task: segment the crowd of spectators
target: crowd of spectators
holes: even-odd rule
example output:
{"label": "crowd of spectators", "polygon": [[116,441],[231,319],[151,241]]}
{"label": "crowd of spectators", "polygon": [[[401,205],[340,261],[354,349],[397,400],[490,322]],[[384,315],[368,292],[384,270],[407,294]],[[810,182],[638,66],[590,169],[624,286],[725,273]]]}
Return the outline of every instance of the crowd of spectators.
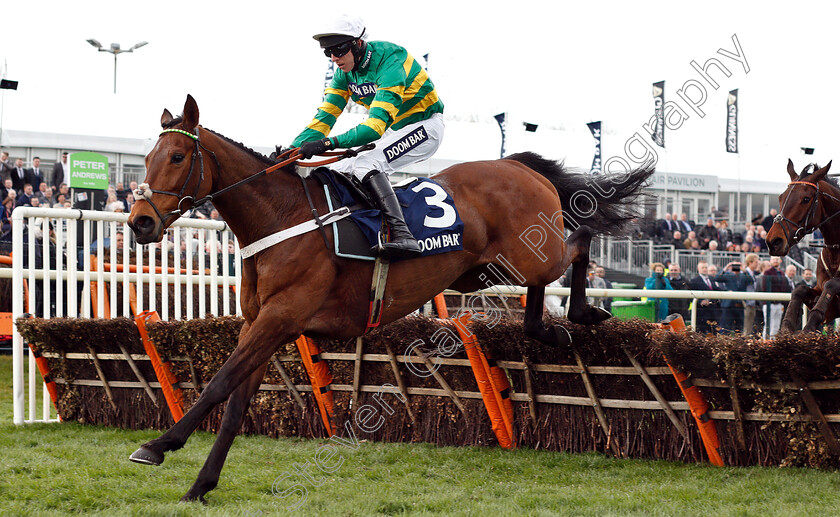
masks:
{"label": "crowd of spectators", "polygon": [[664,218],[647,225],[647,229],[643,232],[643,236],[660,244],[672,244],[676,249],[724,251],[751,253],[762,253],[767,251],[766,236],[776,214],[776,210],[771,208],[770,215],[763,217],[759,215],[752,221],[745,224],[745,228],[741,231],[733,230],[726,219],[707,218],[705,222],[701,224],[687,218],[687,214],[665,214]]}
{"label": "crowd of spectators", "polygon": [[[730,262],[721,271],[713,264],[701,260],[697,265],[696,274],[689,278],[684,275],[679,264],[673,263],[666,264],[658,263],[651,264],[651,274],[645,283],[645,289],[710,291],[791,293],[795,287],[803,284],[814,287],[816,281],[812,269],[805,269],[800,278],[794,265],[781,270],[781,257],[772,257],[767,261],[761,261],[756,253],[746,254],[745,262]],[[778,331],[787,306],[786,302],[763,302],[751,300],[725,300],[703,299],[697,301],[697,331],[705,333],[740,333],[772,338]],[[680,313],[686,321],[690,321],[690,299],[652,298],[655,305],[656,320],[660,321],[670,314]]]}

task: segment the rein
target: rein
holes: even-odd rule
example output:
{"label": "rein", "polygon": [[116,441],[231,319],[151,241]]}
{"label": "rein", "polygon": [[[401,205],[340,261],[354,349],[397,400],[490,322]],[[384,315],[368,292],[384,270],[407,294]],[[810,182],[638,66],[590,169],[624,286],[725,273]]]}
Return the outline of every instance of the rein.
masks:
{"label": "rein", "polygon": [[[184,135],[194,141],[195,147],[192,154],[189,173],[183,185],[178,193],[153,189],[146,183],[141,184],[134,192],[135,200],[145,200],[150,204],[165,227],[170,217],[178,218],[187,210],[194,209],[229,191],[276,171],[288,165],[293,164],[304,167],[317,167],[330,164],[345,158],[356,156],[360,152],[375,148],[375,144],[367,144],[354,150],[337,151],[327,152],[322,155],[331,157],[320,161],[304,163],[300,161],[302,157],[297,148],[289,149],[280,154],[277,158],[286,160],[281,161],[229,186],[196,200],[204,179],[204,162],[202,150],[206,151],[213,159],[220,174],[222,168],[214,152],[208,149],[201,143],[199,130],[199,126],[195,126],[194,133],[179,129],[165,129],[160,132],[159,138],[169,133]],[[152,200],[153,193],[171,196],[178,198],[177,208],[163,215]],[[199,164],[199,180],[192,195],[183,196],[185,191],[193,176],[197,156]],[[313,204],[303,177],[300,177],[315,219],[322,230],[319,218]],[[189,207],[183,209],[182,205],[186,200],[191,203]]]}
{"label": "rein", "polygon": [[[784,216],[784,211],[791,196],[789,192],[780,211],[774,219],[774,223],[779,224],[783,231],[786,239],[792,245],[798,243],[804,236],[822,228],[829,221],[840,214],[840,210],[834,211],[836,212],[816,225],[811,225],[811,220],[818,208],[820,196],[825,196],[840,203],[840,199],[820,189],[819,183],[815,183],[804,181],[790,181],[788,188],[789,190],[791,186],[800,184],[812,187],[816,190],[816,194],[812,200],[805,218],[804,222],[798,223]],[[781,223],[786,222],[796,228],[792,236],[787,226]],[[840,244],[834,244],[823,246],[829,248],[840,248]]]}

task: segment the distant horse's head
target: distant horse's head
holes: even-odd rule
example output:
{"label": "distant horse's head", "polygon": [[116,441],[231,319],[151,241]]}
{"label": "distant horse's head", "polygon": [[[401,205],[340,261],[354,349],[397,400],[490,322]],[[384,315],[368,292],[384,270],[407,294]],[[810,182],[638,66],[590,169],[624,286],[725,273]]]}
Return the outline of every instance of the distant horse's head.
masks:
{"label": "distant horse's head", "polygon": [[174,118],[168,110],[163,111],[161,119],[162,131],[157,142],[145,160],[147,173],[145,181],[134,193],[136,202],[130,214],[128,223],[140,244],[160,241],[165,230],[186,211],[194,206],[195,201],[209,194],[213,183],[211,167],[218,169],[218,164],[213,153],[202,145],[199,124],[199,111],[195,100],[188,94],[181,117]]}
{"label": "distant horse's head", "polygon": [[790,249],[806,235],[812,232],[820,226],[826,216],[823,204],[820,199],[827,186],[819,183],[824,180],[831,166],[831,162],[821,168],[814,164],[806,166],[800,174],[796,174],[792,161],[788,160],[787,170],[791,180],[787,188],[779,197],[780,209],[766,237],[769,253],[776,256],[786,255]]}

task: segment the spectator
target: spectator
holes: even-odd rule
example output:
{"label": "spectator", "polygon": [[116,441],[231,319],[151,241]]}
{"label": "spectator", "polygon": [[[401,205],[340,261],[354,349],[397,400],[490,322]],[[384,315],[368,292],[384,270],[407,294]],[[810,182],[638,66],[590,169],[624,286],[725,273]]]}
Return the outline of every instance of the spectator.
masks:
{"label": "spectator", "polygon": [[727,247],[734,241],[733,232],[729,229],[727,220],[723,220],[718,224],[720,224],[719,235],[718,239],[719,243]]}
{"label": "spectator", "polygon": [[4,182],[6,179],[10,179],[14,167],[9,158],[9,155],[7,151],[2,151],[4,152],[0,152],[0,183]]}
{"label": "spectator", "polygon": [[[674,290],[689,290],[688,280],[681,275],[681,266],[676,263],[672,263],[669,268],[668,277],[671,285]],[[669,300],[669,310],[672,314],[677,313],[681,315],[685,321],[690,321],[690,316],[688,310],[690,300],[683,298],[675,298]]]}
{"label": "spectator", "polygon": [[788,282],[788,285],[791,291],[795,288],[796,284],[795,280],[797,269],[796,271],[796,266],[791,264],[786,267],[785,272],[785,276]]}
{"label": "spectator", "polygon": [[123,212],[125,208],[125,204],[117,199],[116,191],[108,194],[108,196],[105,207],[105,211],[114,212]]}
{"label": "spectator", "polygon": [[[545,295],[545,310],[552,316],[557,317],[561,317],[565,314],[562,297],[555,295]],[[546,287],[563,287],[565,277],[561,276],[561,277],[551,283]]]}
{"label": "spectator", "polygon": [[[763,328],[763,314],[756,309],[761,306],[761,303],[754,300],[744,300],[744,320],[743,335],[752,335],[760,332]],[[760,263],[758,255],[751,253],[746,255],[744,264],[745,268],[744,274],[745,282],[745,292],[749,293],[756,292],[757,282],[757,278],[759,274]]]}
{"label": "spectator", "polygon": [[772,226],[774,219],[777,214],[777,210],[775,209],[771,209],[770,214],[761,221],[761,226],[766,230],[767,230]]}
{"label": "spectator", "polygon": [[685,234],[694,230],[694,222],[687,219],[687,214],[684,212],[680,214],[680,228]]}
{"label": "spectator", "polygon": [[12,184],[12,188],[16,191],[22,190],[28,173],[28,169],[23,168],[23,159],[17,158],[15,164],[15,168],[11,174]]}
{"label": "spectator", "polygon": [[70,201],[70,197],[69,184],[65,183],[61,183],[63,184],[60,184],[58,189],[57,194],[61,194],[65,196],[65,200]]}
{"label": "spectator", "polygon": [[53,204],[53,208],[63,208],[65,207],[65,203],[68,202],[66,197],[65,194],[64,194],[59,193],[56,197],[55,203]]}
{"label": "spectator", "polygon": [[671,243],[676,249],[685,249],[684,241],[682,237],[682,233],[678,230],[673,232],[672,236]]}
{"label": "spectator", "polygon": [[15,198],[14,191],[10,191],[9,195],[5,197],[2,203],[2,213],[0,216],[0,232],[2,232],[4,239],[2,240],[11,240],[12,218],[11,220],[12,213],[15,207]]}
{"label": "spectator", "polygon": [[[651,275],[645,279],[644,290],[673,290],[670,281],[665,275],[665,266],[661,263],[654,263],[650,265]],[[658,322],[664,320],[669,314],[669,298],[650,298],[654,301],[655,313],[655,320]]]}
{"label": "spectator", "polygon": [[718,236],[714,221],[711,217],[707,221],[706,225],[701,228],[697,233],[697,238],[700,242],[702,249],[708,249],[709,242],[712,240],[716,240]]}
{"label": "spectator", "polygon": [[664,219],[660,222],[658,230],[657,235],[661,240],[665,240],[669,236],[677,229],[676,224],[672,219],[671,213],[667,213],[664,215]]}
{"label": "spectator", "polygon": [[816,279],[814,278],[813,271],[809,268],[803,269],[802,279],[795,285],[798,286],[803,285],[807,285],[808,287],[813,288],[816,286]]}
{"label": "spectator", "polygon": [[24,185],[23,191],[16,201],[16,206],[22,206],[31,205],[30,201],[35,195],[33,191],[33,187],[29,182]]}
{"label": "spectator", "polygon": [[[719,304],[719,300],[704,299],[694,301],[698,304],[697,309],[697,332],[706,333],[715,333],[715,324],[719,319],[718,314]],[[708,263],[705,261],[700,261],[697,266],[698,275],[689,282],[689,286],[692,290],[701,291],[716,291],[720,290],[708,275]]]}
{"label": "spectator", "polygon": [[[594,267],[590,267],[587,272],[587,288],[606,289],[606,284],[603,278],[596,276]],[[593,306],[603,308],[603,298],[593,297],[587,297],[587,303]]]}
{"label": "spectator", "polygon": [[763,229],[761,229],[756,239],[754,239],[754,246],[757,246],[760,252],[766,252],[767,250],[766,240],[767,232]]}
{"label": "spectator", "polygon": [[43,182],[39,191],[35,193],[35,197],[39,200],[39,205],[49,207],[52,203],[52,188],[47,186]]}
{"label": "spectator", "polygon": [[69,170],[69,165],[67,162],[68,156],[68,152],[63,152],[60,161],[54,164],[52,174],[52,184],[55,191],[58,191],[61,184],[63,183],[69,185],[70,181]]}
{"label": "spectator", "polygon": [[718,241],[713,239],[708,242],[708,250],[713,252],[718,250],[719,245]]}
{"label": "spectator", "polygon": [[[612,284],[610,280],[606,279],[605,274],[605,268],[600,266],[596,266],[595,270],[596,276],[604,280],[605,286],[608,290],[613,288]],[[611,306],[612,298],[608,297],[603,299],[603,308],[611,312]]]}
{"label": "spectator", "polygon": [[8,178],[3,181],[3,185],[0,188],[0,199],[5,199],[10,191],[14,191],[13,184],[13,180],[10,178]]}
{"label": "spectator", "polygon": [[38,191],[41,183],[44,182],[44,178],[43,174],[40,169],[40,158],[36,156],[33,159],[33,166],[30,170],[29,174],[26,178],[26,183],[29,183],[32,187],[34,191]]}
{"label": "spectator", "polygon": [[[721,328],[730,333],[742,332],[744,326],[745,312],[743,300],[734,300],[726,299],[721,301]],[[734,292],[745,292],[749,283],[754,282],[752,277],[742,272],[742,264],[739,262],[731,262],[724,267],[724,272],[717,276],[717,280],[724,290]]]}
{"label": "spectator", "polygon": [[[782,273],[778,268],[781,263],[781,258],[776,256],[772,256],[769,265],[763,272],[757,286],[756,290],[762,292],[790,292],[790,288]],[[763,309],[765,326],[763,335],[764,339],[770,339],[774,337],[778,331],[780,327],[784,306],[783,302],[775,302],[765,303]]]}

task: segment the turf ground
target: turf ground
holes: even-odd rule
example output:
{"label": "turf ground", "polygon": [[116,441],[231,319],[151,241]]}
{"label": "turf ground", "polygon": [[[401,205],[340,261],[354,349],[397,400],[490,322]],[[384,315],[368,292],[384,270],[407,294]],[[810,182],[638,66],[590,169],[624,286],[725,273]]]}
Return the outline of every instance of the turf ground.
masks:
{"label": "turf ground", "polygon": [[[161,468],[129,463],[127,457],[138,445],[160,434],[156,431],[128,431],[70,423],[15,426],[11,423],[11,357],[0,357],[0,516],[84,515],[185,516],[325,515],[348,516],[389,515],[547,515],[617,516],[634,515],[689,516],[840,516],[840,472],[770,468],[723,468],[656,461],[611,459],[599,454],[567,454],[541,451],[472,447],[456,448],[414,444],[359,443],[356,448],[336,444],[332,457],[325,456],[325,441],[240,436],[231,450],[218,487],[208,495],[208,505],[177,502],[196,476],[216,436],[197,432],[182,451],[170,452]],[[325,473],[313,465],[320,450],[321,464],[334,471]],[[296,466],[308,469],[310,480],[296,472]]]}

